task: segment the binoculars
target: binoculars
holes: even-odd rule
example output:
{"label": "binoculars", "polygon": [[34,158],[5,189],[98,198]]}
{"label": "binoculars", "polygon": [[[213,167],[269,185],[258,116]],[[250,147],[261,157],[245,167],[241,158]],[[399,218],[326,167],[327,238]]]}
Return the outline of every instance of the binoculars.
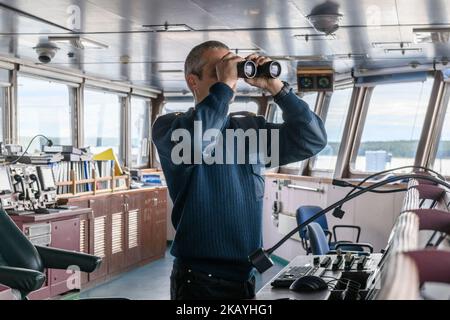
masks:
{"label": "binoculars", "polygon": [[281,71],[281,64],[276,61],[271,61],[259,66],[256,65],[256,63],[250,60],[246,60],[238,63],[237,65],[238,71],[238,77],[241,78],[249,79],[257,77],[276,78],[280,77]]}

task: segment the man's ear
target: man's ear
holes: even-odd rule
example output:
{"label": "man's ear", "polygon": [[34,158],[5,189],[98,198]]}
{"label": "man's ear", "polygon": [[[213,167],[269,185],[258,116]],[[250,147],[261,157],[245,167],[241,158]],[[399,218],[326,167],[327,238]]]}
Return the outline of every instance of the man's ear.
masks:
{"label": "man's ear", "polygon": [[188,86],[191,90],[191,91],[195,91],[198,87],[198,83],[199,79],[198,76],[191,73],[187,75],[186,79]]}

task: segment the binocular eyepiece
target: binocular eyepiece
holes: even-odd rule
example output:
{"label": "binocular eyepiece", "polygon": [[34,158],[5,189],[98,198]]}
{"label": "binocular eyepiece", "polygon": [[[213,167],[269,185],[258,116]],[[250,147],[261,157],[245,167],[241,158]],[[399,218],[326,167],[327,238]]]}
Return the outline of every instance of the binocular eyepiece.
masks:
{"label": "binocular eyepiece", "polygon": [[237,65],[238,71],[238,78],[244,78],[249,79],[257,77],[276,78],[280,77],[281,71],[281,64],[276,61],[270,61],[262,65],[258,66],[257,67],[256,63],[250,60],[246,60],[238,63]]}

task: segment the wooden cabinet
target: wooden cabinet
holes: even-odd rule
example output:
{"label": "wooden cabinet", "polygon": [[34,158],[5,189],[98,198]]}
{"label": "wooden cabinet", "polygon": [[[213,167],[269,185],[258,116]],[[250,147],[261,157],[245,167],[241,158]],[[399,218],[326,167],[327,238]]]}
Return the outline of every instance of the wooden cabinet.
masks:
{"label": "wooden cabinet", "polygon": [[111,241],[110,240],[111,234],[109,226],[110,211],[109,204],[109,198],[105,197],[99,197],[97,198],[88,200],[89,208],[92,208],[92,216],[89,222],[89,253],[102,258],[103,260],[98,270],[89,274],[89,282],[105,276],[108,274],[109,261],[108,256]]}
{"label": "wooden cabinet", "polygon": [[144,210],[143,205],[143,200],[145,193],[139,193],[135,194],[125,195],[126,213],[125,211],[126,225],[125,235],[126,237],[126,258],[127,264],[134,264],[138,263],[141,259],[141,252],[142,242],[141,237],[142,229],[140,224],[140,220]]}
{"label": "wooden cabinet", "polygon": [[74,206],[92,208],[92,214],[80,217],[80,230],[79,235],[80,241],[80,251],[96,255],[104,258],[100,269],[88,276],[82,275],[82,286],[101,281],[137,265],[154,260],[163,256],[166,249],[167,193],[166,188],[156,189],[133,190],[125,192],[68,199],[67,203]]}
{"label": "wooden cabinet", "polygon": [[125,197],[122,193],[115,196],[109,197],[110,201],[109,200],[110,208],[109,207],[110,215],[110,228],[109,230],[111,233],[110,239],[111,243],[109,254],[109,268],[108,273],[116,273],[120,271],[124,268],[126,264],[125,259],[126,258],[125,253],[126,244],[125,242],[126,234],[125,230],[126,224],[125,220],[126,216],[126,206]]}
{"label": "wooden cabinet", "polygon": [[[74,219],[52,222],[51,241],[51,247],[74,251],[79,251],[80,245],[80,227],[78,218],[72,218]],[[67,270],[58,270],[52,269],[48,271],[48,275],[50,282],[50,293],[52,297],[63,293],[72,290],[73,288],[68,280],[73,274]]]}
{"label": "wooden cabinet", "polygon": [[165,251],[167,239],[166,229],[167,219],[167,193],[163,190],[156,190],[145,194],[142,200],[144,205],[141,221],[142,227],[142,236],[141,234],[142,244],[141,254],[144,259],[163,256]]}

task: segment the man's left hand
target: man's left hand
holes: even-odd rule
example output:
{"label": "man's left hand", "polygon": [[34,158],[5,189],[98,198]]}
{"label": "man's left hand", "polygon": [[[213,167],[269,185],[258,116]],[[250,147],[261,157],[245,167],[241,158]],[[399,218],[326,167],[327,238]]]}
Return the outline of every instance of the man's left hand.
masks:
{"label": "man's left hand", "polygon": [[[257,87],[270,92],[273,96],[280,92],[283,87],[283,84],[281,80],[277,79],[261,77],[256,77],[252,79],[245,79],[246,82],[252,86]],[[270,58],[256,55],[257,54],[253,54],[246,57],[246,60],[250,60],[254,62],[259,66],[272,60]]]}

